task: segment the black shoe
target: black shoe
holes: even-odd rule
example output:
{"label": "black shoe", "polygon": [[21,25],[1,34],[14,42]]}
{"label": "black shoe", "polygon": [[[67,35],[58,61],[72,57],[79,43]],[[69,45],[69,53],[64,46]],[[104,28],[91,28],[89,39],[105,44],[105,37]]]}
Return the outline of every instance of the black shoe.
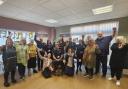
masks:
{"label": "black shoe", "polygon": [[78,74],[78,70],[76,70],[76,74]]}
{"label": "black shoe", "polygon": [[106,78],[106,75],[102,75],[102,78]]}
{"label": "black shoe", "polygon": [[14,79],[13,81],[12,79],[12,83],[16,83],[18,82]]}
{"label": "black shoe", "polygon": [[82,71],[81,67],[80,69],[79,69],[81,73]]}
{"label": "black shoe", "polygon": [[35,70],[33,70],[33,73],[39,73]]}
{"label": "black shoe", "polygon": [[93,73],[96,75],[100,73],[98,72]]}
{"label": "black shoe", "polygon": [[9,87],[11,85],[7,82],[5,82],[4,85],[5,87]]}

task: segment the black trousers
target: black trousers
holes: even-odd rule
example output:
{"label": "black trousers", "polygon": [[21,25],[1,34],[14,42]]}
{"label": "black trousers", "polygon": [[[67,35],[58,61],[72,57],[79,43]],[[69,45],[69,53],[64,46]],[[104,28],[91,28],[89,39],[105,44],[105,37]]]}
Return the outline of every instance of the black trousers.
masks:
{"label": "black trousers", "polygon": [[11,74],[11,81],[15,80],[15,70],[10,71],[12,72],[5,71],[4,74],[4,82],[7,83],[8,83],[8,82],[9,78],[8,80],[9,74],[10,72]]}
{"label": "black trousers", "polygon": [[96,60],[96,69],[95,73],[99,73],[100,67],[102,64],[102,72],[103,76],[106,76],[107,70],[107,55],[102,56],[104,55],[97,55]]}
{"label": "black trousers", "polygon": [[111,77],[114,78],[112,77],[116,76],[117,80],[121,80],[120,79],[122,76],[123,69],[121,68],[112,68],[111,66]]}
{"label": "black trousers", "polygon": [[62,69],[64,72],[64,65],[63,61],[58,61],[54,60],[53,63],[54,71],[56,71],[58,69]]}
{"label": "black trousers", "polygon": [[93,76],[93,68],[88,68],[86,67],[87,74],[90,76]]}
{"label": "black trousers", "polygon": [[76,71],[78,72],[79,69],[81,72],[82,60],[80,62],[79,59],[77,59],[77,67]]}
{"label": "black trousers", "polygon": [[38,69],[39,71],[42,70],[43,66],[43,60],[41,60],[38,56],[37,59]]}
{"label": "black trousers", "polygon": [[77,73],[79,69],[81,71],[82,62],[83,54],[84,53],[77,53],[77,58],[76,56],[77,62],[77,67],[76,71]]}
{"label": "black trousers", "polygon": [[85,64],[85,69],[87,75],[88,73],[88,69]]}
{"label": "black trousers", "polygon": [[20,77],[25,77],[25,67],[22,63],[18,63],[18,70]]}
{"label": "black trousers", "polygon": [[30,68],[36,68],[36,57],[31,57],[28,61],[27,67]]}

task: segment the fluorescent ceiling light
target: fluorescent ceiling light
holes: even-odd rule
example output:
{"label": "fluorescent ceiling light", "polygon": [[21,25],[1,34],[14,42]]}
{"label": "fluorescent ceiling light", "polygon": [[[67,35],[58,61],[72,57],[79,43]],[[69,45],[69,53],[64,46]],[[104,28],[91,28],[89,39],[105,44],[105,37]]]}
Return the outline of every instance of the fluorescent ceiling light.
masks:
{"label": "fluorescent ceiling light", "polygon": [[102,7],[94,9],[92,9],[94,15],[98,14],[109,13],[107,12],[112,12],[113,8],[113,5],[109,5],[109,6]]}
{"label": "fluorescent ceiling light", "polygon": [[47,21],[45,22],[51,23],[55,23],[59,22],[53,19],[49,19],[44,21]]}
{"label": "fluorescent ceiling light", "polygon": [[0,5],[1,5],[5,2],[3,0],[0,0]]}

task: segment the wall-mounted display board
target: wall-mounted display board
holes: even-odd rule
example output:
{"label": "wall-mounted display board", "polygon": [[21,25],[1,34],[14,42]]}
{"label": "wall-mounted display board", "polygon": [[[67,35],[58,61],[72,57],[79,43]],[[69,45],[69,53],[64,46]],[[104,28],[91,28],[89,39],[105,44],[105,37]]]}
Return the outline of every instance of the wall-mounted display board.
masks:
{"label": "wall-mounted display board", "polygon": [[25,38],[27,42],[27,43],[32,39],[34,39],[35,32],[19,31],[7,29],[0,29],[0,45],[4,45],[7,37],[9,36],[10,37],[14,40],[12,41],[20,41],[21,38]]}

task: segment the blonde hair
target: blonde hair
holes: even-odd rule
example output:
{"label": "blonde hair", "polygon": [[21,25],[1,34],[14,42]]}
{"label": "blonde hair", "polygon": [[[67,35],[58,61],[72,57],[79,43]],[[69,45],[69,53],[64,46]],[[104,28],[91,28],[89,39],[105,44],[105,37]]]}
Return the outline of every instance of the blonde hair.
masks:
{"label": "blonde hair", "polygon": [[92,38],[88,40],[88,45],[91,41],[91,43],[95,44],[95,40]]}
{"label": "blonde hair", "polygon": [[116,43],[121,42],[123,44],[127,43],[126,42],[126,38],[123,36],[117,36],[116,39]]}

